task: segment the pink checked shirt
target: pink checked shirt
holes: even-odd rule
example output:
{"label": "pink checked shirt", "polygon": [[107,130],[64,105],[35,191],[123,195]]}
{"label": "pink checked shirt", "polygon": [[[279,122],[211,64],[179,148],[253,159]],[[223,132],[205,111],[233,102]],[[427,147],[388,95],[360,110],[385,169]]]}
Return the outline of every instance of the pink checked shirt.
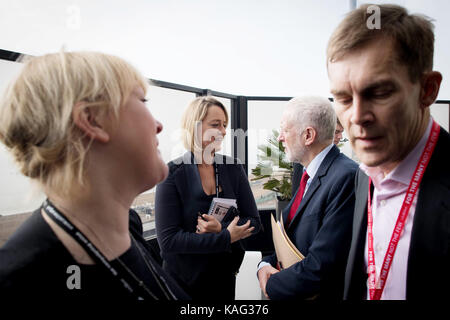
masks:
{"label": "pink checked shirt", "polygon": [[[368,167],[363,164],[359,166],[372,180],[375,187],[372,204],[373,216],[373,232],[376,273],[376,279],[379,280],[379,274],[394,227],[408,187],[415,169],[426,144],[432,125],[432,119],[430,119],[426,132],[416,146],[398,166],[385,177],[381,170],[377,167]],[[414,199],[396,250],[381,298],[385,300],[406,300],[406,283],[408,256],[413,222],[419,189]],[[367,235],[366,233],[365,256],[365,266],[368,267],[368,256]],[[369,299],[369,290],[367,290],[367,299]]]}

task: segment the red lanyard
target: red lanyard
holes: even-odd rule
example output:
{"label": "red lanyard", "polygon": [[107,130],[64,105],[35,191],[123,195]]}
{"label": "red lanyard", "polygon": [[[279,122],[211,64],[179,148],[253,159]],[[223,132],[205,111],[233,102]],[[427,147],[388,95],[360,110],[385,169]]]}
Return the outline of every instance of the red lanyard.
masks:
{"label": "red lanyard", "polygon": [[401,235],[409,212],[421,181],[437,142],[439,136],[440,126],[433,120],[433,125],[424,150],[421,156],[409,185],[392,234],[390,241],[382,266],[378,282],[376,280],[376,275],[375,256],[373,246],[373,221],[371,199],[371,180],[369,176],[368,207],[368,283],[370,300],[380,300],[393,259]]}

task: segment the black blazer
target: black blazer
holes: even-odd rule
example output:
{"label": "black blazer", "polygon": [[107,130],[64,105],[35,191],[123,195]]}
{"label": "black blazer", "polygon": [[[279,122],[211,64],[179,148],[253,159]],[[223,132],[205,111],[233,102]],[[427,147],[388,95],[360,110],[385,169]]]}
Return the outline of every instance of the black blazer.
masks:
{"label": "black blazer", "polygon": [[292,193],[292,195],[295,195],[296,192],[299,187],[301,179],[303,172],[303,166],[299,163],[295,163],[294,161],[293,166],[292,180],[291,178],[292,183],[291,187]]}
{"label": "black blazer", "polygon": [[[3,303],[2,307],[8,308],[5,301],[24,299],[28,301],[44,300],[49,301],[64,299],[68,301],[72,299],[118,301],[137,300],[118,283],[103,266],[79,264],[62,243],[41,215],[40,207],[23,223],[0,249],[0,299]],[[165,299],[154,279],[155,275],[162,277],[176,297],[181,300],[189,300],[189,296],[183,291],[175,281],[165,273],[157,262],[158,255],[154,253],[143,237],[142,223],[137,213],[130,209],[129,224],[130,232],[136,240],[148,250],[148,257],[157,273],[153,276],[150,272],[139,260],[135,250],[128,249],[120,258],[133,272],[144,275],[140,278],[145,281],[150,290],[161,299]],[[69,289],[67,285],[70,275],[67,271],[70,265],[77,265],[80,269],[81,289]],[[115,259],[110,262],[116,269],[119,264],[119,260]],[[152,279],[145,279],[145,274]]]}
{"label": "black blazer", "polygon": [[[351,237],[351,229],[355,198],[354,197],[354,179],[358,167],[356,163],[341,153],[337,147],[333,146],[322,162],[287,230],[287,234],[293,243],[306,258],[302,261],[271,276],[267,282],[266,291],[271,299],[279,299],[308,298],[319,294],[322,299],[342,299],[344,280],[344,274]],[[282,213],[285,225],[294,197]],[[276,266],[276,254],[263,259],[263,261],[270,262],[272,266]]]}
{"label": "black blazer", "polygon": [[[406,293],[406,299],[410,300],[429,299],[450,299],[448,289],[450,285],[450,169],[449,162],[450,136],[442,127],[438,141],[420,185],[414,218],[408,259]],[[368,177],[360,170],[355,180],[356,186],[356,198],[353,228],[353,236],[346,270],[344,299],[367,299],[367,271],[365,267],[364,256],[366,242],[367,224],[367,211]]]}
{"label": "black blazer", "polygon": [[[196,234],[197,212],[207,213],[210,204],[204,201],[205,194],[201,182],[199,172],[192,153],[188,151],[184,156],[170,162],[168,178],[156,187],[155,207],[157,239],[160,247],[163,260],[163,267],[171,274],[184,284],[191,286],[202,276],[213,273],[218,277],[222,271],[228,274],[237,272],[243,259],[244,251],[241,247],[240,241],[230,244],[230,235],[226,228],[228,224],[222,224],[222,231],[216,234]],[[242,165],[234,159],[221,155],[216,155],[216,163],[218,163],[219,183],[223,191],[220,197],[237,199],[237,205],[240,212],[239,225],[251,220],[251,226],[255,227],[254,234],[259,231],[261,224],[255,201]]]}

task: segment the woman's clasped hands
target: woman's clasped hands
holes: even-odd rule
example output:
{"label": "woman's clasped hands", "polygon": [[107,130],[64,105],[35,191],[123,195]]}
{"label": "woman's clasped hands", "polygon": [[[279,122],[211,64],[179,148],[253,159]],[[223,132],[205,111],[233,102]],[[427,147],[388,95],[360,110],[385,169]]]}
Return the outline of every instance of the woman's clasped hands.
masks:
{"label": "woman's clasped hands", "polygon": [[[206,214],[199,214],[197,220],[196,234],[215,233],[219,233],[222,229],[222,225],[217,219],[210,215]],[[237,225],[239,218],[237,215],[228,226],[227,229],[230,234],[230,238],[231,244],[239,240],[249,237],[254,229],[254,226],[250,227],[250,219],[244,224],[240,226]]]}

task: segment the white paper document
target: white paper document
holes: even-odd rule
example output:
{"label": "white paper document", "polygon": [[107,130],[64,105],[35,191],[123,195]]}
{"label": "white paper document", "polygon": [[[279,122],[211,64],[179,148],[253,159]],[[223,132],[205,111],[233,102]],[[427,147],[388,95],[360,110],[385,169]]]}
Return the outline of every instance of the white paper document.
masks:
{"label": "white paper document", "polygon": [[212,199],[208,214],[213,216],[214,217],[220,222],[221,222],[231,206],[237,208],[236,201],[236,199],[218,198],[216,197]]}

